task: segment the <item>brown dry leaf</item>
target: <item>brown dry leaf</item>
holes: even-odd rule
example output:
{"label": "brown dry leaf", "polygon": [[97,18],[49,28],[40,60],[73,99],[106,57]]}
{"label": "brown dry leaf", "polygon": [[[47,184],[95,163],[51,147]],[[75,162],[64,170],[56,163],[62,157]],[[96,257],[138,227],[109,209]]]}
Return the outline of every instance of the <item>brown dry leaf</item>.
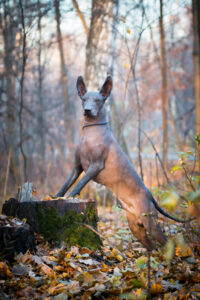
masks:
{"label": "brown dry leaf", "polygon": [[12,276],[11,272],[9,268],[5,262],[0,262],[0,279],[1,277],[6,278],[11,278]]}
{"label": "brown dry leaf", "polygon": [[36,263],[38,265],[43,264],[41,257],[40,257],[36,255],[33,255],[30,257],[32,261]]}
{"label": "brown dry leaf", "polygon": [[25,264],[28,260],[32,260],[32,255],[29,250],[24,254],[20,253],[21,254],[18,254],[16,258],[18,263],[20,263]]}
{"label": "brown dry leaf", "polygon": [[66,285],[62,283],[57,284],[56,286],[52,286],[47,290],[50,295],[56,295],[61,293],[66,289]]}
{"label": "brown dry leaf", "polygon": [[38,266],[40,267],[42,272],[51,277],[51,276],[55,276],[56,275],[54,271],[48,266],[46,264],[42,263],[42,264]]}
{"label": "brown dry leaf", "polygon": [[188,207],[188,213],[197,220],[197,221],[200,226],[200,205],[199,205],[195,203],[196,204],[193,204]]}
{"label": "brown dry leaf", "polygon": [[64,270],[63,266],[57,265],[56,267],[55,265],[53,269],[56,271],[63,271]]}
{"label": "brown dry leaf", "polygon": [[81,289],[78,281],[70,281],[68,285],[67,284],[67,289],[71,294],[75,294],[80,293]]}
{"label": "brown dry leaf", "polygon": [[95,279],[94,278],[91,274],[92,273],[87,272],[83,272],[83,285],[87,285],[93,282],[94,282]]}
{"label": "brown dry leaf", "polygon": [[193,278],[193,281],[197,283],[200,283],[200,274],[196,274]]}

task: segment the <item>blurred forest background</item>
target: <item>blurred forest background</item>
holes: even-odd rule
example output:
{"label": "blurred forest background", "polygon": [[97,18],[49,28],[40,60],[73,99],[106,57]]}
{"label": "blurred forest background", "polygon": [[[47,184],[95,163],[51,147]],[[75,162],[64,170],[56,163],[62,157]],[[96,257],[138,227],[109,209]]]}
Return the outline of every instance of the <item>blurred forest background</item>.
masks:
{"label": "blurred forest background", "polygon": [[[0,179],[0,203],[13,194],[17,187],[26,181],[33,182],[40,196],[47,193],[55,194],[64,182],[73,162],[73,155],[81,131],[82,109],[76,90],[76,80],[79,75],[83,75],[89,89],[99,90],[108,73],[112,75],[114,83],[112,94],[106,105],[111,128],[123,149],[148,187],[163,185],[166,180],[159,160],[160,156],[168,176],[172,176],[169,171],[177,161],[177,152],[186,153],[190,148],[195,149],[194,137],[200,133],[200,0],[153,0],[149,1],[113,0],[0,0]],[[97,192],[102,189],[98,186],[90,185],[85,192],[93,197],[97,196]],[[178,175],[172,180],[179,180]]]}

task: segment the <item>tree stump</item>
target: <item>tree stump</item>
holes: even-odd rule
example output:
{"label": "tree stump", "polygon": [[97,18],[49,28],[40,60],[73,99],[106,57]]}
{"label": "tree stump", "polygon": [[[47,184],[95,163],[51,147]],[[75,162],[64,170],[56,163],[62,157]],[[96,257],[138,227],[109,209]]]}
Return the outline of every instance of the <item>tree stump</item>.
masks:
{"label": "tree stump", "polygon": [[16,219],[10,220],[5,216],[4,215],[0,215],[0,260],[5,259],[9,260],[7,261],[12,261],[15,253],[24,253],[29,249],[30,251],[34,251],[36,250],[35,245],[35,241],[34,232],[30,225]]}
{"label": "tree stump", "polygon": [[97,228],[97,221],[98,221],[96,205],[95,201],[79,199],[61,199],[45,201],[35,201],[19,202],[17,199],[11,198],[5,202],[2,209],[2,213],[8,216],[15,216],[21,219],[26,218],[28,224],[30,224],[34,231],[43,235],[46,240],[50,241],[59,242],[63,241],[69,246],[77,244],[83,247],[87,247],[91,249],[98,249],[101,244],[101,240],[98,234],[95,232]]}

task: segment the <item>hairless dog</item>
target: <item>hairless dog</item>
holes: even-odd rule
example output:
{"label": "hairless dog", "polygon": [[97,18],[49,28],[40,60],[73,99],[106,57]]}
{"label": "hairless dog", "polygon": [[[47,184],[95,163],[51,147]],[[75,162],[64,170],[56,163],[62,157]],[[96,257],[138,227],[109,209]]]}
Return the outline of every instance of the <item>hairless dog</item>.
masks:
{"label": "hairless dog", "polygon": [[83,126],[83,130],[80,142],[75,152],[75,160],[74,165],[63,186],[56,195],[56,197],[64,196],[67,191],[74,183],[83,170],[86,172],[70,193],[71,198],[79,194],[83,187],[91,180],[106,186],[116,195],[121,203],[122,208],[126,210],[129,226],[134,236],[149,250],[155,249],[155,244],[151,240],[156,240],[162,245],[166,244],[166,239],[157,221],[157,210],[166,217],[179,222],[185,222],[185,220],[180,220],[171,216],[162,209],[155,200],[150,192],[146,187],[131,163],[121,149],[118,143],[115,139],[110,130],[106,118],[106,111],[104,105],[105,101],[110,94],[112,87],[112,79],[109,75],[101,88],[100,92],[88,92],[82,76],[77,78],[77,86],[78,94],[82,101],[85,122]]}

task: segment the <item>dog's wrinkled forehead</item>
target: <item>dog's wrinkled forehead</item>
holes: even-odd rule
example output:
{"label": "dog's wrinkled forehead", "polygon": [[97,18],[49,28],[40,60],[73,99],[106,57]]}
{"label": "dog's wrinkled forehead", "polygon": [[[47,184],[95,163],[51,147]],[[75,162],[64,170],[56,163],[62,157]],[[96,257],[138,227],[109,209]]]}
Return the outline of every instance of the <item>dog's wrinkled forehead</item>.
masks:
{"label": "dog's wrinkled forehead", "polygon": [[90,91],[92,92],[86,92],[82,98],[84,100],[102,100],[105,98],[98,92],[94,92]]}

